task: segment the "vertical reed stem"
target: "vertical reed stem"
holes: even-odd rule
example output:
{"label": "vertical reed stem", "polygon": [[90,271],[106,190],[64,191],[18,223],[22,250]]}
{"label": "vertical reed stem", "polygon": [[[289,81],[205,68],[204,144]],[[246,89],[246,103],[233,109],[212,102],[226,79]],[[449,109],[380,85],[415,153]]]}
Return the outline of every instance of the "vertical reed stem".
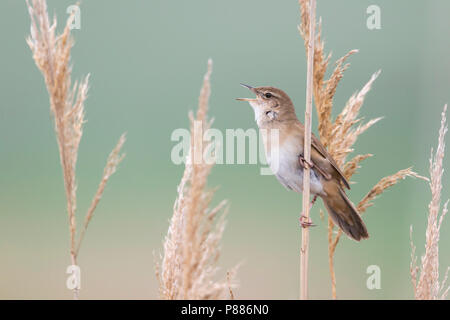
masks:
{"label": "vertical reed stem", "polygon": [[[72,265],[77,266],[77,257],[72,248],[71,251],[71,261]],[[73,291],[73,298],[74,300],[78,300],[79,298],[79,290],[78,288],[74,288]]]}
{"label": "vertical reed stem", "polygon": [[[308,45],[307,56],[307,75],[306,98],[305,125],[304,156],[306,164],[304,169],[303,190],[303,207],[302,214],[307,222],[309,221],[310,201],[310,169],[308,165],[311,161],[310,157],[311,149],[311,122],[312,110],[313,88],[313,74],[314,54],[315,32],[315,22],[316,0],[310,0],[310,10],[309,14],[310,20],[310,25]],[[302,229],[302,239],[300,255],[300,299],[305,301],[308,297],[308,266],[309,244],[309,231],[307,227]]]}

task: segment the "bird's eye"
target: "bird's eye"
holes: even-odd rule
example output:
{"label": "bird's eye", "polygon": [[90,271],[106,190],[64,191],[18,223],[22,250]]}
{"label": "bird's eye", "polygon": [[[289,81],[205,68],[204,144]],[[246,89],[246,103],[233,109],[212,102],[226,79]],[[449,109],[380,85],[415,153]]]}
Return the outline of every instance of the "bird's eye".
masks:
{"label": "bird's eye", "polygon": [[267,94],[266,92],[264,96],[269,99],[270,97],[271,99],[272,95],[270,92],[267,92]]}

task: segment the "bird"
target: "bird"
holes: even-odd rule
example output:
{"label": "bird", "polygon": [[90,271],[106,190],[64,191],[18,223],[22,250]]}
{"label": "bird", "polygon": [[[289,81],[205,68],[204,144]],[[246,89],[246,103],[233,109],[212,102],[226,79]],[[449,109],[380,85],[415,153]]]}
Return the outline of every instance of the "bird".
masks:
{"label": "bird", "polygon": [[[345,193],[344,188],[350,189],[349,184],[336,162],[318,138],[312,133],[311,138],[311,161],[307,163],[304,157],[304,143],[305,127],[297,118],[294,105],[289,96],[283,90],[270,86],[254,87],[244,84],[240,84],[255,94],[256,98],[237,98],[238,101],[247,101],[254,110],[255,120],[260,130],[278,130],[278,140],[276,144],[267,138],[268,134],[262,135],[267,162],[279,182],[288,189],[301,193],[303,189],[303,170],[307,164],[310,168],[310,190],[315,199],[320,196],[332,220],[349,238],[358,241],[369,237],[367,229],[357,210]],[[310,222],[302,222],[302,217],[300,221],[303,227],[314,225]],[[279,159],[274,159],[275,154]]]}

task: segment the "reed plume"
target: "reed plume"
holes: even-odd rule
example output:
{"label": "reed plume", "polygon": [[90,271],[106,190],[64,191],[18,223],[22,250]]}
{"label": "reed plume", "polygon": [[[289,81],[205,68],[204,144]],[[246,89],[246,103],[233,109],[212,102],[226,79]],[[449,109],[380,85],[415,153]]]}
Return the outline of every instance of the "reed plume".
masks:
{"label": "reed plume", "polygon": [[210,209],[212,200],[215,190],[207,189],[207,180],[215,161],[205,161],[205,151],[211,150],[212,144],[204,140],[203,133],[210,128],[212,123],[207,116],[209,106],[210,86],[210,78],[212,70],[212,61],[208,60],[208,69],[204,77],[196,115],[189,113],[191,138],[190,149],[186,160],[184,173],[178,188],[178,194],[170,221],[168,232],[163,245],[163,256],[157,266],[157,275],[160,285],[160,297],[167,300],[178,299],[221,299],[226,298],[228,293],[233,299],[232,287],[234,287],[233,278],[235,270],[228,272],[226,278],[219,281],[215,280],[218,270],[217,264],[220,254],[219,246],[225,227],[225,216],[227,209],[227,201],[222,201],[216,206]]}
{"label": "reed plume", "polygon": [[450,288],[447,283],[450,267],[447,270],[441,283],[439,279],[439,245],[440,231],[444,218],[448,211],[448,199],[444,204],[441,214],[440,213],[442,183],[442,179],[444,171],[443,165],[443,161],[445,153],[445,136],[448,129],[446,119],[447,104],[445,105],[441,117],[441,124],[439,132],[438,146],[434,155],[432,148],[430,159],[430,178],[431,200],[428,207],[428,218],[425,239],[425,252],[421,259],[420,268],[417,264],[417,258],[415,252],[416,248],[412,240],[412,225],[410,230],[412,251],[411,255],[410,274],[414,292],[415,299],[420,300],[430,300],[445,299],[449,292]]}
{"label": "reed plume", "polygon": [[[358,155],[347,161],[347,157],[354,151],[353,147],[359,136],[382,118],[376,118],[363,123],[363,119],[358,116],[364,101],[374,82],[379,75],[380,71],[375,72],[360,91],[351,96],[342,111],[333,122],[332,117],[333,99],[340,81],[349,65],[346,61],[350,56],[358,52],[358,50],[352,50],[335,62],[335,67],[329,78],[324,79],[331,59],[331,54],[325,55],[321,32],[321,19],[319,23],[314,41],[314,100],[318,118],[318,130],[321,141],[335,160],[339,167],[343,169],[345,178],[349,181],[356,172],[362,161],[372,156],[372,154]],[[421,177],[408,168],[380,180],[361,201],[356,207],[361,215],[373,204],[373,200],[387,189],[406,177]],[[333,222],[329,216],[328,221],[328,252],[332,294],[333,299],[337,299],[336,286],[336,280],[334,268],[334,257],[336,248],[342,234],[341,229],[334,233],[335,227]],[[309,20],[309,0],[299,0],[300,10],[300,23],[298,27],[300,34],[304,40],[306,52],[308,52],[309,31],[311,24],[317,22]]]}
{"label": "reed plume", "polygon": [[[89,76],[85,77],[82,81],[72,84],[71,75],[72,68],[70,63],[71,51],[73,44],[73,40],[70,29],[74,16],[70,16],[62,33],[57,35],[56,29],[57,23],[56,16],[50,24],[46,0],[27,0],[27,5],[31,21],[31,30],[27,42],[33,54],[33,59],[44,77],[50,101],[50,111],[53,116],[63,175],[66,196],[69,224],[71,264],[77,265],[77,258],[83,238],[96,207],[101,198],[107,182],[123,158],[120,151],[125,141],[125,135],[121,136],[117,145],[108,158],[101,182],[90,207],[86,214],[84,226],[77,241],[77,234],[76,211],[77,207],[76,190],[76,164],[78,156],[78,150],[83,131],[84,117],[85,113],[84,106],[87,97],[89,85]],[[78,290],[74,289],[74,298],[78,298]]]}

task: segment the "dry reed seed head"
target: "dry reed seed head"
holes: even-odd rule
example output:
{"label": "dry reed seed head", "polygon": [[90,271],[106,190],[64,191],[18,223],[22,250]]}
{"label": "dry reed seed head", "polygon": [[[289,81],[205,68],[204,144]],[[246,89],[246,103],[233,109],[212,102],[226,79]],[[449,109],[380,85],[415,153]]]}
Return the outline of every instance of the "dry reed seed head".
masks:
{"label": "dry reed seed head", "polygon": [[75,188],[75,170],[78,148],[82,133],[82,127],[84,120],[84,102],[87,98],[88,84],[88,76],[78,86],[77,83],[71,88],[70,52],[73,42],[70,36],[70,18],[62,34],[56,36],[56,20],[50,25],[47,10],[46,1],[40,0],[32,0],[32,5],[27,1],[29,11],[31,19],[31,34],[27,40],[36,63],[43,75],[49,92],[51,109],[55,119],[55,125],[66,183],[66,192],[69,196]]}
{"label": "dry reed seed head", "polygon": [[[161,298],[166,299],[175,299],[180,295],[178,294],[180,286],[179,280],[181,272],[181,263],[180,258],[182,255],[181,251],[182,249],[182,212],[181,212],[183,203],[184,187],[180,188],[179,195],[175,204],[174,213],[170,221],[168,233],[164,242],[164,255],[161,262],[160,292],[162,293]],[[180,186],[185,183],[186,183],[187,179],[184,175]]]}
{"label": "dry reed seed head", "polygon": [[[373,119],[364,124],[359,124],[355,129],[354,126],[363,120],[357,117],[366,95],[370,90],[373,83],[381,71],[376,72],[362,89],[351,97],[342,111],[337,117],[333,123],[331,119],[333,100],[338,84],[343,78],[343,74],[350,64],[343,64],[348,57],[358,51],[353,49],[336,62],[336,67],[328,80],[324,81],[324,76],[326,72],[331,55],[324,57],[324,45],[321,39],[321,23],[319,23],[318,33],[315,40],[314,65],[314,96],[319,123],[318,129],[321,140],[339,166],[344,167],[344,176],[348,179],[355,174],[359,163],[372,155],[358,155],[345,164],[346,158],[353,150],[353,146],[360,135],[382,118]],[[360,203],[358,207],[361,213],[374,203],[370,202],[389,187],[395,184],[403,175],[421,177],[412,171],[408,169],[389,177],[383,178],[366,196]],[[333,240],[334,223],[329,218],[328,229],[329,251],[330,270],[332,279],[332,292],[334,299],[336,295],[333,255],[342,233],[339,229],[336,236]],[[308,51],[308,42],[310,22],[309,17],[309,0],[299,0],[301,20],[299,31],[304,40],[306,51]]]}
{"label": "dry reed seed head", "polygon": [[410,237],[411,255],[410,270],[411,280],[413,287],[414,293],[416,292],[417,288],[417,275],[419,271],[419,267],[417,265],[416,247],[413,242],[412,233],[413,235],[413,228],[411,224],[410,229]]}
{"label": "dry reed seed head", "polygon": [[[350,129],[352,124],[349,123],[348,129],[345,131],[345,125],[342,126],[343,130],[339,130],[337,134],[333,136],[333,141],[330,145],[330,152],[333,156],[338,165],[343,166],[345,162],[348,155],[349,154],[354,151],[353,146],[357,140],[360,135],[373,125],[382,119],[381,117],[369,121],[363,125],[360,125],[354,129]],[[350,122],[354,124],[362,120],[359,119],[355,121]]]}
{"label": "dry reed seed head", "polygon": [[335,126],[333,127],[333,131],[338,131],[339,127],[343,127],[342,131],[347,131],[355,122],[353,121],[360,121],[356,119],[363,104],[365,97],[370,90],[374,82],[377,78],[381,72],[381,69],[371,76],[371,78],[364,86],[360,91],[351,96],[349,100],[346,105],[342,111],[338,116],[335,122]]}
{"label": "dry reed seed head", "polygon": [[[326,148],[329,144],[329,139],[331,135],[331,120],[332,102],[335,92],[336,87],[348,65],[342,66],[342,64],[348,56],[358,51],[356,50],[351,50],[348,54],[337,61],[337,67],[330,78],[326,82],[324,78],[331,55],[330,53],[325,59],[324,50],[324,44],[321,40],[321,19],[319,19],[318,31],[315,39],[314,66],[314,82],[314,97],[319,123],[319,127],[318,129],[321,140]],[[309,25],[310,27],[309,14],[309,2],[307,1],[300,0],[301,20],[299,27],[300,34],[303,37],[306,50],[308,53]]]}
{"label": "dry reed seed head", "polygon": [[361,89],[362,90],[351,97],[342,111],[337,117],[332,126],[329,145],[329,151],[339,165],[343,165],[348,154],[353,151],[352,147],[360,135],[373,125],[383,118],[379,118],[373,119],[363,125],[359,125],[356,129],[352,129],[353,126],[362,120],[357,118],[363,103],[366,95],[370,90],[373,83],[381,71],[377,71],[371,78],[365,86]]}
{"label": "dry reed seed head", "polygon": [[[349,66],[349,64],[342,65],[348,57],[359,50],[352,50],[336,62],[336,67],[329,79],[325,81],[323,79],[331,55],[330,54],[323,64],[319,62],[317,64],[320,68],[319,74],[315,76],[317,80],[316,83],[317,89],[315,90],[316,108],[319,119],[319,126],[318,128],[320,136],[323,141],[325,146],[328,146],[332,128],[331,114],[332,114],[333,99],[338,85],[345,71]],[[323,59],[322,55],[323,49],[323,42],[321,52],[317,52],[317,56],[321,56],[322,61]]]}
{"label": "dry reed seed head", "polygon": [[[323,81],[331,54],[325,59],[323,50],[324,46],[321,40],[321,30],[319,26],[319,32],[316,38],[316,47],[314,57],[314,95],[319,124],[319,134],[322,142],[336,161],[339,166],[344,166],[345,174],[348,180],[356,171],[360,162],[371,155],[360,155],[355,157],[347,164],[345,164],[347,155],[353,151],[352,147],[357,140],[358,136],[382,118],[373,119],[365,124],[361,124],[353,130],[352,127],[363,119],[357,118],[365,97],[380,72],[375,73],[359,93],[352,96],[341,113],[332,124],[331,118],[333,103],[333,98],[338,84],[342,78],[344,71],[348,68],[348,64],[344,64],[345,60],[351,55],[359,51],[353,49],[336,62],[336,66],[332,75],[327,81]],[[328,227],[329,231],[329,253],[333,292],[333,297],[336,297],[335,279],[333,263],[334,252],[342,234],[340,229],[333,240],[333,233],[334,225],[330,218]],[[300,0],[302,22],[299,28],[307,46],[308,38],[309,22],[308,18],[309,2],[305,0]],[[368,206],[372,205],[369,200],[375,198],[376,194],[380,194],[385,188],[377,188],[370,193],[371,197],[367,197],[363,203],[365,210]]]}
{"label": "dry reed seed head", "polygon": [[450,289],[446,284],[448,277],[448,269],[441,284],[439,281],[439,248],[440,228],[444,218],[448,211],[448,200],[444,205],[441,215],[439,217],[441,199],[443,168],[443,160],[445,153],[445,136],[447,132],[447,126],[446,117],[447,105],[445,105],[441,117],[441,124],[439,132],[438,146],[434,155],[432,149],[430,160],[430,186],[432,197],[428,207],[428,214],[425,247],[425,252],[421,259],[420,267],[416,267],[415,247],[411,240],[412,252],[412,257],[410,274],[416,299],[445,299]]}
{"label": "dry reed seed head", "polygon": [[441,287],[439,293],[441,294],[440,298],[441,300],[445,300],[447,296],[450,291],[450,285],[447,285],[447,281],[449,277],[450,267],[448,267],[446,271],[443,279],[440,286]]}
{"label": "dry reed seed head", "polygon": [[76,243],[76,221],[75,217],[76,207],[76,166],[79,146],[83,132],[84,116],[84,104],[87,98],[89,86],[89,74],[80,83],[76,82],[72,86],[71,76],[70,55],[73,43],[70,31],[70,26],[74,18],[74,13],[68,18],[62,34],[56,34],[57,21],[55,16],[51,25],[48,15],[46,0],[27,0],[26,2],[31,20],[30,36],[26,40],[32,52],[36,65],[43,75],[49,95],[50,109],[55,121],[55,128],[59,150],[66,194],[70,236],[70,247],[72,263],[76,264],[77,255],[86,229],[97,205],[102,195],[107,181],[116,170],[117,166],[124,157],[118,154],[125,140],[125,136],[120,137],[118,144],[109,157],[100,184],[85,218],[85,223],[79,238],[78,245]]}
{"label": "dry reed seed head", "polygon": [[[68,212],[72,262],[76,262],[75,251],[76,223],[75,219],[76,203],[76,193],[75,170],[78,148],[82,133],[83,113],[84,101],[87,94],[87,79],[81,84],[77,95],[77,84],[72,90],[70,76],[71,70],[69,66],[70,52],[73,43],[70,37],[70,30],[67,24],[62,35],[56,35],[56,17],[51,26],[48,17],[46,1],[42,0],[32,0],[31,4],[27,0],[27,5],[31,20],[31,28],[30,35],[27,40],[37,66],[43,74],[49,95],[51,111],[55,118],[55,126],[60,155],[61,165],[62,165]],[[73,103],[75,95],[77,102]]]}
{"label": "dry reed seed head", "polygon": [[[314,64],[314,98],[319,121],[318,129],[321,140],[326,148],[331,144],[330,137],[334,135],[334,130],[341,127],[341,119],[337,119],[333,126],[331,119],[332,107],[334,95],[338,84],[342,78],[344,71],[348,68],[348,64],[344,64],[345,60],[351,55],[359,51],[357,50],[352,50],[336,62],[336,67],[333,73],[329,79],[325,81],[324,78],[331,55],[330,53],[325,59],[324,52],[324,45],[321,39],[321,21],[320,21],[315,45]],[[301,23],[299,27],[300,33],[305,41],[305,47],[308,51],[307,41],[308,43],[308,32],[310,23],[308,14],[309,6],[309,1],[300,0],[301,18]],[[349,127],[344,130],[345,132],[355,123],[348,122]],[[347,146],[345,154],[351,151]]]}
{"label": "dry reed seed head", "polygon": [[118,141],[116,145],[109,155],[103,173],[102,178],[98,187],[96,193],[86,214],[84,222],[84,228],[80,237],[78,246],[76,251],[78,252],[85,232],[87,228],[97,206],[102,196],[107,183],[110,177],[115,173],[117,169],[119,164],[124,160],[125,154],[121,154],[121,150],[126,140],[126,134],[122,134]]}
{"label": "dry reed seed head", "polygon": [[381,194],[387,189],[407,177],[413,177],[421,179],[427,180],[427,178],[423,177],[412,171],[412,168],[408,168],[399,171],[393,175],[382,178],[366,195],[359,203],[357,206],[357,211],[361,214],[365,212],[367,208],[371,207],[374,203],[373,202],[374,199]]}
{"label": "dry reed seed head", "polygon": [[309,39],[309,27],[310,23],[309,16],[309,0],[299,0],[300,14],[301,22],[298,28],[299,31],[306,44],[307,43]]}
{"label": "dry reed seed head", "polygon": [[207,178],[214,163],[206,164],[203,160],[199,162],[195,161],[195,154],[200,149],[200,157],[203,153],[205,141],[201,135],[195,135],[195,121],[201,121],[203,129],[208,128],[211,124],[207,117],[210,92],[210,78],[212,70],[212,62],[211,59],[208,63],[208,70],[204,78],[202,88],[200,92],[199,103],[195,118],[193,113],[189,114],[191,125],[191,146],[185,167],[184,173],[178,188],[178,195],[174,205],[174,209],[169,228],[164,244],[164,255],[161,262],[160,279],[160,285],[161,299],[212,299],[225,298],[229,288],[230,278],[219,281],[215,280],[218,270],[216,264],[220,254],[219,246],[225,227],[226,201],[222,201],[210,210],[210,206],[215,190],[207,190]]}
{"label": "dry reed seed head", "polygon": [[325,90],[326,96],[328,103],[332,102],[332,100],[335,94],[338,85],[340,81],[343,77],[345,70],[347,70],[350,65],[349,63],[345,64],[346,65],[343,64],[349,56],[358,52],[359,51],[355,49],[348,52],[345,56],[341,57],[338,61],[335,62],[336,66],[332,74],[329,79],[325,82],[326,87]]}
{"label": "dry reed seed head", "polygon": [[209,107],[209,100],[211,92],[210,78],[211,76],[213,63],[211,58],[208,61],[207,71],[205,75],[204,76],[203,82],[203,86],[202,86],[199,98],[199,103],[197,111],[196,119],[197,121],[201,121],[206,123],[207,119],[207,114]]}
{"label": "dry reed seed head", "polygon": [[[446,105],[441,118],[441,126],[439,132],[438,147],[433,158],[433,151],[430,160],[430,185],[432,196],[429,209],[426,236],[425,253],[422,257],[421,262],[421,266],[411,270],[411,278],[414,286],[414,290],[416,299],[444,299],[446,296],[450,287],[445,289],[447,279],[448,275],[447,271],[441,284],[439,282],[439,257],[438,250],[440,227],[444,217],[447,212],[447,201],[445,204],[439,219],[439,212],[442,184],[443,169],[442,165],[445,149],[445,135],[447,131],[446,116]],[[416,259],[415,255],[412,256],[412,263]],[[413,252],[415,248],[413,243],[411,243]],[[416,278],[420,272],[419,279]]]}
{"label": "dry reed seed head", "polygon": [[343,169],[344,177],[348,180],[356,173],[358,168],[360,168],[359,163],[368,158],[374,156],[371,154],[367,154],[363,155],[358,155],[354,157],[354,158],[344,164]]}

